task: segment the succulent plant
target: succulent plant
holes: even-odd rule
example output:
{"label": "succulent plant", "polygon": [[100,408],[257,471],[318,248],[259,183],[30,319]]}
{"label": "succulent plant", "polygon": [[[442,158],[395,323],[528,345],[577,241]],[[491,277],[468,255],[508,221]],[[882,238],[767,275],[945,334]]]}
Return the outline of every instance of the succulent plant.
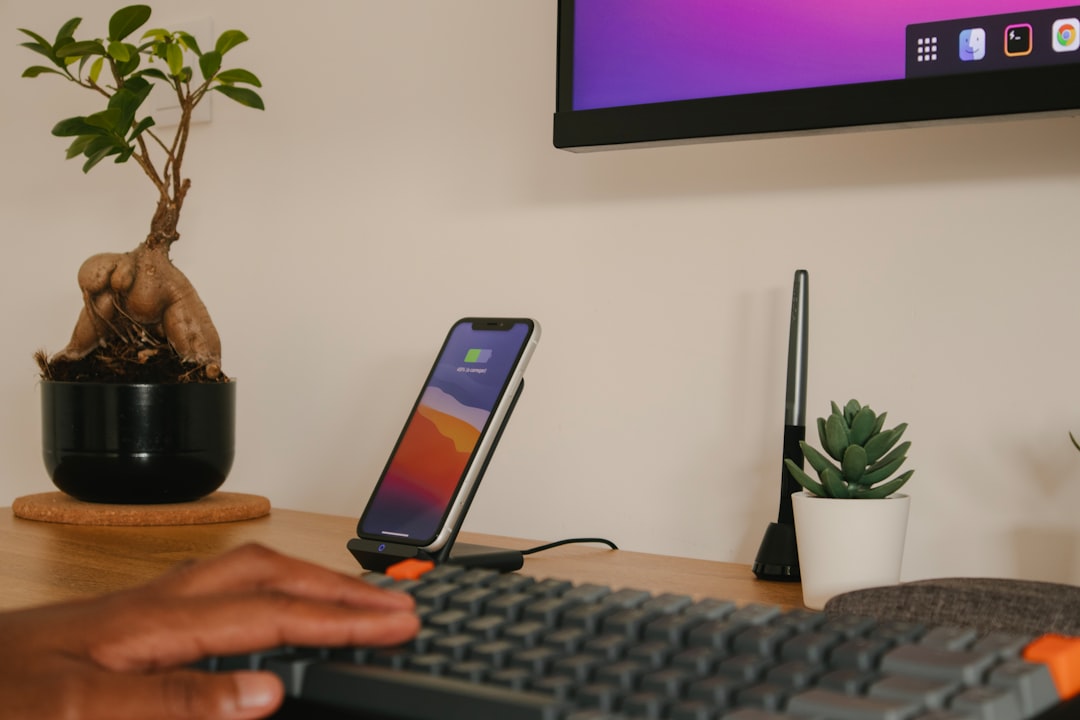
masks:
{"label": "succulent plant", "polygon": [[883,430],[886,413],[877,414],[870,408],[852,399],[841,409],[835,402],[831,402],[832,412],[827,418],[819,418],[817,422],[821,445],[829,457],[822,454],[804,441],[800,442],[805,458],[821,479],[819,483],[788,458],[785,463],[795,480],[810,493],[823,497],[843,499],[870,499],[887,497],[901,488],[914,473],[911,469],[889,481],[904,462],[911,443],[907,441],[897,444],[907,427],[905,422],[889,430]]}

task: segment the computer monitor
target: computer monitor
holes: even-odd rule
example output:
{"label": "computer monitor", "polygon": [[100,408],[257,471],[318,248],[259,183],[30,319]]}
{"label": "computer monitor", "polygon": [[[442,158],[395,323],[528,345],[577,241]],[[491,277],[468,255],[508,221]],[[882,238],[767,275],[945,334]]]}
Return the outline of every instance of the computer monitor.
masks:
{"label": "computer monitor", "polygon": [[1080,104],[1080,6],[1042,0],[656,0],[559,0],[557,97],[554,130],[554,146],[572,150],[827,131],[1002,116],[1076,111]]}

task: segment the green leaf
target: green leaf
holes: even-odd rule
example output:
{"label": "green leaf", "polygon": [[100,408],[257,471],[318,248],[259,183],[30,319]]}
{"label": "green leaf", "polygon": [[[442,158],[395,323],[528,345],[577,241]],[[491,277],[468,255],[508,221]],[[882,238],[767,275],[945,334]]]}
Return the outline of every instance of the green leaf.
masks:
{"label": "green leaf", "polygon": [[126,62],[130,60],[132,46],[116,41],[111,41],[108,46],[107,51],[109,56],[120,62]]}
{"label": "green leaf", "polygon": [[120,108],[112,107],[102,111],[86,116],[85,121],[91,126],[114,132],[119,130],[118,126],[122,119],[122,111]]}
{"label": "green leaf", "polygon": [[75,59],[89,55],[106,55],[104,46],[100,42],[94,41],[79,41],[69,43],[61,47],[56,50],[56,57],[63,59]]}
{"label": "green leaf", "polygon": [[146,5],[133,5],[121,9],[112,15],[109,22],[109,40],[116,41],[121,41],[148,21],[151,15],[151,8]]}
{"label": "green leaf", "polygon": [[857,400],[851,399],[845,406],[843,414],[846,423],[850,426],[855,416],[861,408],[861,407]]}
{"label": "green leaf", "polygon": [[178,41],[186,48],[196,54],[196,56],[202,57],[203,54],[195,38],[190,34],[182,31],[177,33]]}
{"label": "green leaf", "polygon": [[838,472],[841,470],[836,466],[827,458],[811,446],[803,441],[800,445],[803,451],[804,456],[811,466],[819,475],[824,472],[825,468],[830,467]]}
{"label": "green leaf", "polygon": [[71,19],[61,27],[57,34],[55,44],[57,47],[73,40],[73,34],[81,22],[81,18],[76,17]]}
{"label": "green leaf", "polygon": [[888,431],[883,432],[875,436],[868,441],[865,446],[869,463],[875,463],[893,447],[907,428],[907,423],[903,423]]}
{"label": "green leaf", "polygon": [[128,142],[133,142],[144,132],[155,124],[153,117],[146,117],[137,124],[128,138]]}
{"label": "green leaf", "polygon": [[252,85],[256,87],[263,87],[258,78],[252,73],[246,70],[240,69],[231,69],[217,74],[217,80],[225,84],[243,83]]}
{"label": "green leaf", "polygon": [[823,484],[830,497],[841,499],[845,499],[850,497],[850,492],[847,485],[844,482],[840,474],[828,467],[822,475]]}
{"label": "green leaf", "polygon": [[142,35],[141,39],[151,38],[159,42],[163,42],[171,37],[171,33],[167,30],[160,28],[156,28],[147,31]]}
{"label": "green leaf", "polygon": [[820,444],[824,448],[826,445],[826,423],[825,418],[818,417],[816,422],[818,431]]}
{"label": "green leaf", "polygon": [[222,60],[221,54],[216,51],[211,51],[202,55],[199,59],[200,69],[205,80],[210,81],[215,77],[220,69]]}
{"label": "green leaf", "polygon": [[41,36],[29,30],[19,27],[19,31],[37,41],[33,43],[21,43],[21,46],[27,48],[44,56],[57,65],[62,66],[55,55],[55,51],[52,45]]}
{"label": "green leaf", "polygon": [[820,497],[828,497],[828,493],[823,486],[814,480],[793,462],[789,459],[785,459],[784,463],[793,478],[805,489],[809,492]]}
{"label": "green leaf", "polygon": [[877,418],[873,431],[871,435],[875,436],[882,431],[887,414],[887,412],[882,412]]}
{"label": "green leaf", "polygon": [[855,415],[852,420],[850,428],[850,442],[856,445],[864,445],[871,435],[876,421],[876,414],[867,406],[863,406]]}
{"label": "green leaf", "polygon": [[60,67],[64,67],[64,64],[55,57],[51,48],[47,49],[36,43],[20,43],[21,46],[38,53],[49,59],[53,63]]}
{"label": "green leaf", "polygon": [[92,83],[97,84],[101,72],[103,68],[104,61],[104,57],[98,57],[91,66],[89,73],[89,78]]}
{"label": "green leaf", "polygon": [[89,157],[82,169],[84,173],[88,173],[91,169],[107,157],[114,154],[118,154],[119,150],[112,148],[106,148]]}
{"label": "green leaf", "polygon": [[60,137],[72,137],[84,135],[102,135],[106,133],[103,130],[88,123],[85,117],[73,117],[61,121],[55,125],[51,131],[53,135]]}
{"label": "green leaf", "polygon": [[132,54],[128,61],[124,62],[117,62],[116,67],[116,72],[122,77],[126,77],[135,71],[141,63],[141,56],[137,52]]}
{"label": "green leaf", "polygon": [[866,461],[866,453],[862,446],[856,444],[852,444],[847,447],[844,453],[842,464],[842,475],[847,483],[858,483],[866,471],[867,466]]}
{"label": "green leaf", "polygon": [[132,78],[125,86],[116,92],[109,102],[109,108],[119,112],[120,116],[114,127],[118,134],[123,134],[134,122],[135,115],[152,90],[153,86],[142,78]]}
{"label": "green leaf", "polygon": [[138,73],[135,77],[150,77],[164,81],[168,81],[169,79],[167,75],[159,69],[153,68],[149,68]]}
{"label": "green leaf", "polygon": [[174,77],[180,76],[183,70],[183,52],[179,45],[173,44],[168,44],[165,51],[166,55],[166,59],[169,69],[169,74]]}
{"label": "green leaf", "polygon": [[67,149],[66,159],[71,159],[84,153],[86,149],[96,136],[86,135],[77,137]]}
{"label": "green leaf", "polygon": [[859,496],[864,499],[879,499],[887,497],[897,491],[910,479],[913,474],[914,470],[909,470],[888,483],[883,485],[862,491]]}
{"label": "green leaf", "polygon": [[842,416],[836,414],[832,414],[826,419],[825,426],[825,449],[831,457],[839,462],[842,461],[844,453],[850,443],[848,435],[848,430],[846,425]]}
{"label": "green leaf", "polygon": [[221,34],[216,42],[215,49],[220,55],[224,56],[232,48],[248,40],[248,37],[242,31],[236,30],[228,30]]}
{"label": "green leaf", "polygon": [[911,441],[906,441],[896,447],[886,455],[868,468],[868,472],[872,472],[877,470],[898,458],[905,456],[911,445]]}
{"label": "green leaf", "polygon": [[117,155],[123,152],[127,147],[126,143],[121,142],[112,137],[99,137],[93,139],[84,152],[88,159],[83,168],[83,172],[86,173],[97,164],[106,158],[113,155]]}
{"label": "green leaf", "polygon": [[905,462],[906,457],[901,456],[879,467],[873,471],[866,472],[861,481],[861,484],[868,486],[874,485],[885,480],[895,472]]}
{"label": "green leaf", "polygon": [[250,107],[261,110],[265,109],[262,99],[258,94],[251,90],[244,88],[239,88],[227,85],[216,85],[212,89],[220,92],[228,97],[241,104]]}
{"label": "green leaf", "polygon": [[49,73],[56,74],[64,76],[64,73],[55,69],[42,66],[33,66],[28,68],[22,73],[22,77],[31,78],[37,77],[42,74]]}

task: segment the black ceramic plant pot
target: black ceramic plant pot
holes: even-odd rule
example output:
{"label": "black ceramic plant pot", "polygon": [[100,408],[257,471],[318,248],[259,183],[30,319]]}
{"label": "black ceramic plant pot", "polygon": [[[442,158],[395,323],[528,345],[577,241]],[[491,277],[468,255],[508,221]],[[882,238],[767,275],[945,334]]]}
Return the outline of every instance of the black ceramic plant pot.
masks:
{"label": "black ceramic plant pot", "polygon": [[141,504],[183,502],[198,499],[216,490],[224,481],[233,463],[235,444],[235,383],[137,384],[42,381],[42,432],[44,465],[57,488],[78,499],[91,502]]}

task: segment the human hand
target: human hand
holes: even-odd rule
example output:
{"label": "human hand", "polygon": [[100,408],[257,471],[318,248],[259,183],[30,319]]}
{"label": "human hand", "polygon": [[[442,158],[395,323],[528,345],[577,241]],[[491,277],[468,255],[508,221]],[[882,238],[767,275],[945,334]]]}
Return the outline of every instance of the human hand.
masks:
{"label": "human hand", "polygon": [[242,720],[270,716],[284,700],[281,680],[269,672],[202,673],[187,666],[205,656],[241,654],[283,645],[337,646],[398,644],[412,637],[420,628],[411,596],[375,588],[364,581],[279,554],[260,545],[247,545],[212,559],[180,565],[148,584],[101,597],[0,614],[0,690],[4,719],[127,720],[150,718],[217,720]]}

